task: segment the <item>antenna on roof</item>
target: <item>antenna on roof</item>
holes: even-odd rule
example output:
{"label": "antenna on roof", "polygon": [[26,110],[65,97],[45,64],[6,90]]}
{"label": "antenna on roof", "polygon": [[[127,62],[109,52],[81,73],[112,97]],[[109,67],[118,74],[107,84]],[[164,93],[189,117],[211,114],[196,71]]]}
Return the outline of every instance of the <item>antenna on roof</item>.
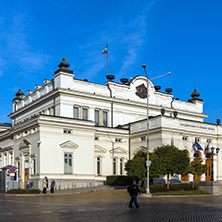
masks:
{"label": "antenna on roof", "polygon": [[196,89],[196,76],[194,76],[194,89]]}
{"label": "antenna on roof", "polygon": [[63,40],[63,58],[65,58],[65,40]]}
{"label": "antenna on roof", "polygon": [[21,74],[19,74],[19,89],[21,89]]}

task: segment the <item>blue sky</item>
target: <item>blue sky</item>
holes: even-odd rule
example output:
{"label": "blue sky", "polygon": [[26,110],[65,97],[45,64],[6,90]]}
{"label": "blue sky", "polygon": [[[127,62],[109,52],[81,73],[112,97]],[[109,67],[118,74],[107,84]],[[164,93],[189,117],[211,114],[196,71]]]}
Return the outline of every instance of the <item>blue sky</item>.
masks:
{"label": "blue sky", "polygon": [[0,28],[1,32],[0,39],[0,99],[1,103],[0,116],[0,122],[11,122],[7,116],[12,110],[11,102],[19,88],[19,75],[21,79],[21,88],[24,93],[28,90],[33,90],[36,84],[42,85],[43,79],[52,79],[53,74],[63,57],[63,40],[65,40],[65,57],[78,79],[87,79],[94,82],[104,84],[106,80],[106,56],[101,54],[102,50],[109,44],[109,74],[114,74],[117,82],[124,77],[129,78],[138,75],[145,75],[141,65],[145,63],[150,78],[158,76],[170,71],[171,75],[152,81],[156,85],[160,85],[163,92],[167,88],[173,88],[173,93],[176,98],[187,101],[194,89],[194,79],[196,79],[196,88],[204,102],[204,113],[209,114],[205,122],[216,123],[217,118],[222,119],[222,104],[221,91],[222,77],[221,73],[222,55],[222,1],[218,0],[211,1],[207,0],[145,0],[129,1],[124,0],[100,1],[51,0],[43,1],[10,0],[1,2],[0,15]]}

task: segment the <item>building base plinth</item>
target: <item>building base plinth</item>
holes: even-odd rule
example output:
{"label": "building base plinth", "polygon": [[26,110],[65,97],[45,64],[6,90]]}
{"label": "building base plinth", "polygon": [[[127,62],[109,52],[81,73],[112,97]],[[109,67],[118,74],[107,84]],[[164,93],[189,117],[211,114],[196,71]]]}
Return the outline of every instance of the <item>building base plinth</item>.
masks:
{"label": "building base plinth", "polygon": [[139,196],[144,197],[148,197],[148,198],[152,197],[152,194],[150,193],[143,193]]}

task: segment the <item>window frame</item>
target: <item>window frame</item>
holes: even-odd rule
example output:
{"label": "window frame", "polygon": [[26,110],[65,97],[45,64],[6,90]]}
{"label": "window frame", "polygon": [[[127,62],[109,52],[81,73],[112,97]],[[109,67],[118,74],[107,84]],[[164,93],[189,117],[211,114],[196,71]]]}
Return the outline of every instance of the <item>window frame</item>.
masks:
{"label": "window frame", "polygon": [[[74,105],[73,108],[73,118],[76,119],[80,119],[80,107],[78,105]],[[75,108],[79,109],[78,110],[77,115],[77,117],[75,117]]]}
{"label": "window frame", "polygon": [[113,164],[112,162],[113,168],[113,175],[117,175],[117,158],[114,157],[113,160]]}
{"label": "window frame", "polygon": [[102,160],[101,156],[97,156],[96,163],[97,169],[96,167],[96,172],[97,176],[101,176],[102,175],[101,171],[102,169],[101,165],[102,167]]}
{"label": "window frame", "polygon": [[[95,109],[94,112],[94,117],[95,125],[98,126],[100,125],[100,110],[99,109]],[[96,121],[96,114],[98,111],[98,124]]]}
{"label": "window frame", "polygon": [[[107,127],[108,125],[108,111],[107,110],[103,110],[103,126]],[[106,115],[106,120],[104,120],[104,118]],[[105,115],[104,116],[104,114],[105,114]]]}
{"label": "window frame", "polygon": [[[73,153],[69,152],[64,152],[64,159],[63,157],[64,165],[64,174],[73,174]],[[66,168],[65,164],[67,164],[69,168],[68,169],[67,171]],[[71,161],[71,168],[69,164],[70,163],[70,159]],[[65,163],[65,160],[67,159],[67,163]],[[69,156],[70,154],[71,156],[72,157]],[[67,157],[66,156],[67,154]]]}
{"label": "window frame", "polygon": [[[85,120],[89,120],[89,108],[87,107],[83,107],[82,110],[82,119]],[[88,117],[84,118],[84,111],[86,111],[86,116]]]}

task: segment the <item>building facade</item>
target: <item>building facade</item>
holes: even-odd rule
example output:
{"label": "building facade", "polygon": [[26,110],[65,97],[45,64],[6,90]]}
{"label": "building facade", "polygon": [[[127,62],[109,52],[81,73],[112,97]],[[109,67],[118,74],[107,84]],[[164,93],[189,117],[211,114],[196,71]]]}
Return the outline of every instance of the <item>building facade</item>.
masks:
{"label": "building facade", "polygon": [[[43,79],[43,85],[35,85],[35,91],[27,90],[27,96],[19,89],[12,102],[13,110],[9,116],[12,120],[12,125],[0,124],[0,168],[7,165],[15,165],[18,169],[18,178],[20,188],[26,187],[28,180],[28,174],[27,163],[33,163],[30,172],[30,183],[33,188],[42,188],[42,181],[45,176],[56,180],[57,189],[63,189],[92,186],[103,184],[107,175],[125,175],[124,164],[140,150],[146,150],[146,97],[142,96],[146,90],[146,78],[142,76],[135,76],[132,80],[121,79],[122,83],[115,83],[111,75],[107,76],[108,80],[105,85],[98,84],[84,80],[76,79],[72,70],[68,69],[69,65],[64,58],[59,65],[59,69],[55,71],[52,80]],[[219,124],[210,124],[203,122],[207,115],[203,114],[203,100],[199,98],[199,93],[195,90],[188,101],[182,101],[174,98],[169,89],[166,93],[162,92],[149,81],[150,141],[151,152],[158,146],[174,143],[176,147],[187,152],[190,158],[194,160],[193,142],[198,141],[203,148],[208,144],[215,147],[222,147],[222,128]],[[221,159],[221,151],[219,155],[214,157],[214,180],[222,180]],[[212,170],[210,161],[202,151],[196,151],[196,157],[210,165],[207,174],[194,180],[208,180]],[[178,175],[182,181],[189,181],[194,179],[189,175]]]}

